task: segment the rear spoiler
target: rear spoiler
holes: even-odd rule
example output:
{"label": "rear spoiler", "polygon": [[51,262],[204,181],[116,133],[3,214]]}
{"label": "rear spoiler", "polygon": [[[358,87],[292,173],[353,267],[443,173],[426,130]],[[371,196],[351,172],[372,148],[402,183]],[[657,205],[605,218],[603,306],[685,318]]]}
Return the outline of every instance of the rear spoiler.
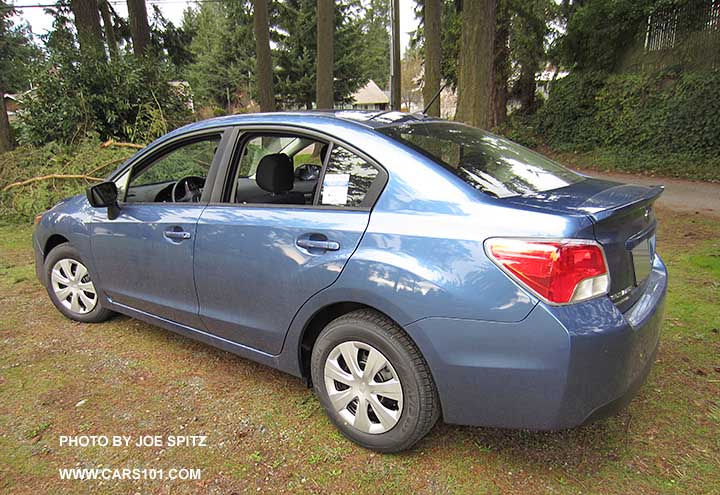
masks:
{"label": "rear spoiler", "polygon": [[599,222],[614,215],[621,214],[625,212],[639,207],[652,205],[660,196],[664,191],[665,187],[661,185],[656,186],[649,186],[647,193],[629,202],[590,214],[590,215],[595,221]]}

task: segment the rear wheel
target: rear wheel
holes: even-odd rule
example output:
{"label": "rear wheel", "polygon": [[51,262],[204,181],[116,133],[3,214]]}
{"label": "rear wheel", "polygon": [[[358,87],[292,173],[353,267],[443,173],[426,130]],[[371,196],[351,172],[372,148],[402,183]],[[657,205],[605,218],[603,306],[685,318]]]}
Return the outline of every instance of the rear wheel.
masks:
{"label": "rear wheel", "polygon": [[331,322],[319,335],[312,352],[311,371],[314,390],[329,417],[345,436],[364,447],[382,452],[398,452],[409,448],[427,434],[439,417],[439,399],[427,364],[417,348],[401,328],[382,315],[372,310],[359,310],[343,316]]}
{"label": "rear wheel", "polygon": [[99,300],[97,291],[86,267],[76,250],[66,242],[55,247],[47,256],[44,267],[46,275],[47,289],[50,298],[59,311],[69,318],[77,321],[90,323],[104,321],[114,314],[109,310],[103,308]]}

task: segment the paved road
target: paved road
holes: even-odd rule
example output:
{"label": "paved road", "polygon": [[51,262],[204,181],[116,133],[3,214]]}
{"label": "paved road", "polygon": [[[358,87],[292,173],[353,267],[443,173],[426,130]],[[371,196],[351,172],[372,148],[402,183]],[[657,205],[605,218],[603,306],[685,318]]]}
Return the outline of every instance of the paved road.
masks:
{"label": "paved road", "polygon": [[698,213],[714,217],[720,218],[720,184],[659,177],[649,177],[630,174],[600,172],[583,170],[582,173],[596,177],[619,182],[647,185],[665,185],[665,191],[657,202],[658,206],[682,212]]}

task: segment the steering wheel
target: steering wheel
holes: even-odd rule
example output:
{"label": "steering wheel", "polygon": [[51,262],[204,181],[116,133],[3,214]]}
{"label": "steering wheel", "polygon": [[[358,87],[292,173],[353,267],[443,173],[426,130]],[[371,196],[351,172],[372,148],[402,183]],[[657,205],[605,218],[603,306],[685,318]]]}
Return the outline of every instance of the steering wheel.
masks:
{"label": "steering wheel", "polygon": [[202,190],[205,183],[205,179],[197,176],[187,176],[177,181],[173,187],[171,196],[173,202],[199,202],[202,194]]}
{"label": "steering wheel", "polygon": [[316,180],[318,179],[320,174],[321,166],[314,164],[307,164],[307,163],[298,167],[295,171],[295,178],[303,181]]}

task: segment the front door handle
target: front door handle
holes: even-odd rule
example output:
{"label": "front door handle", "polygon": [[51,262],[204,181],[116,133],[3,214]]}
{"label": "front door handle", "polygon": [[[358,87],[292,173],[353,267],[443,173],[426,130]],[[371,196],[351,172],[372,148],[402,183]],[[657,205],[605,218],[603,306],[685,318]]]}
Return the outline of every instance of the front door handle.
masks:
{"label": "front door handle", "polygon": [[338,241],[324,240],[302,239],[297,239],[296,244],[300,247],[307,249],[319,249],[323,250],[336,251],[340,249],[340,245]]}
{"label": "front door handle", "polygon": [[191,238],[191,233],[184,231],[165,231],[164,234],[165,237],[172,240],[186,240]]}

